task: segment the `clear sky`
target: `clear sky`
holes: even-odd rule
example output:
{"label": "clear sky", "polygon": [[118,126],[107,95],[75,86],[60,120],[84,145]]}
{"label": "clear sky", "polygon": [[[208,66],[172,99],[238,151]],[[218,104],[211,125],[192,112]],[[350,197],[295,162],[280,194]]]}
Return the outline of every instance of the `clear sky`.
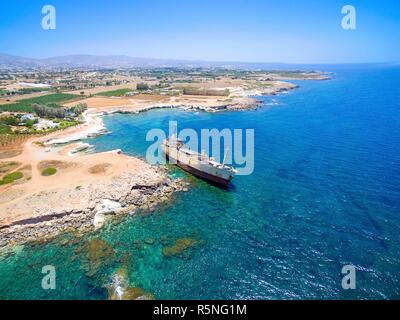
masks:
{"label": "clear sky", "polygon": [[[114,54],[140,57],[219,61],[308,63],[400,62],[400,0],[313,0],[178,0],[45,0],[1,0],[0,5],[0,52],[9,54],[35,58],[74,54],[94,54],[103,55]],[[57,30],[42,30],[41,25],[41,8],[47,4],[55,5],[57,17]],[[341,26],[342,15],[341,9],[346,3],[356,7],[357,19],[356,30],[344,30]]]}

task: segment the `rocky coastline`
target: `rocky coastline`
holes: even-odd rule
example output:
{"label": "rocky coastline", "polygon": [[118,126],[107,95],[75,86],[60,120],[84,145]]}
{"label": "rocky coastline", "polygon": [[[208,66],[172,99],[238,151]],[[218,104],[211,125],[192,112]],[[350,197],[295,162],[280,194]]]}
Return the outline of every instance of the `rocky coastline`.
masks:
{"label": "rocky coastline", "polygon": [[[172,179],[164,168],[153,168],[153,172],[146,172],[139,177],[130,173],[125,173],[110,180],[96,185],[91,184],[67,190],[50,191],[47,193],[35,194],[26,199],[32,206],[32,211],[36,211],[33,217],[27,219],[15,221],[7,225],[1,224],[0,229],[0,247],[30,242],[45,241],[63,232],[73,232],[79,234],[93,231],[101,227],[108,218],[114,216],[122,214],[134,214],[140,210],[150,212],[161,204],[165,204],[172,200],[173,195],[177,192],[188,190],[188,183],[181,179]],[[46,206],[41,202],[44,197],[54,197],[55,193],[60,201],[60,206]],[[75,205],[68,209],[68,198],[81,197],[80,205]]]}

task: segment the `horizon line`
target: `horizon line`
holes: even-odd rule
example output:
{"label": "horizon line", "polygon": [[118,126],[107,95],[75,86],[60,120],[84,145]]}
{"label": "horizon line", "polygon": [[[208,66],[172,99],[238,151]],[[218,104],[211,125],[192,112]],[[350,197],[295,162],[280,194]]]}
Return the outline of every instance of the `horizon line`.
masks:
{"label": "horizon line", "polygon": [[100,54],[82,53],[78,53],[62,55],[55,55],[44,57],[30,57],[21,55],[17,55],[3,52],[0,52],[0,55],[7,55],[13,57],[29,59],[36,60],[43,60],[62,57],[81,56],[106,57],[124,57],[136,59],[166,60],[173,61],[195,62],[212,63],[222,63],[245,64],[261,64],[302,65],[357,65],[380,64],[400,64],[400,61],[383,61],[361,62],[264,62],[256,61],[258,62],[230,60],[225,61],[219,60],[196,59],[176,58],[167,58],[145,57],[132,56],[127,54]]}

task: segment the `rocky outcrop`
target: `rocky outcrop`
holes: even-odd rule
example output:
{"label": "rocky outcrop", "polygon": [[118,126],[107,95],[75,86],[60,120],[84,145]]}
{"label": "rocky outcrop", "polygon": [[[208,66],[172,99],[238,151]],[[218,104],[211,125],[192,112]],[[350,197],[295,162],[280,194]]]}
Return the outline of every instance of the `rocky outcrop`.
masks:
{"label": "rocky outcrop", "polygon": [[109,295],[109,300],[153,300],[155,299],[154,295],[138,287],[131,287],[128,280],[128,271],[126,267],[123,267],[119,269],[112,275],[111,280],[105,287],[107,288]]}
{"label": "rocky outcrop", "polygon": [[121,211],[122,211],[122,207],[120,203],[115,201],[112,201],[108,199],[104,199],[96,206],[95,211],[95,213],[93,221],[94,229],[98,229],[102,227],[106,220],[108,215],[111,215],[116,214]]}
{"label": "rocky outcrop", "polygon": [[187,188],[184,181],[170,178],[162,168],[153,168],[152,171],[144,170],[139,173],[124,173],[109,180],[68,189],[54,190],[43,192],[27,197],[23,202],[30,204],[30,209],[33,213],[29,219],[16,220],[11,223],[0,225],[0,248],[10,244],[38,240],[53,236],[64,231],[87,232],[101,227],[108,216],[125,213],[134,213],[139,209],[152,210],[159,204],[170,200],[173,193]]}

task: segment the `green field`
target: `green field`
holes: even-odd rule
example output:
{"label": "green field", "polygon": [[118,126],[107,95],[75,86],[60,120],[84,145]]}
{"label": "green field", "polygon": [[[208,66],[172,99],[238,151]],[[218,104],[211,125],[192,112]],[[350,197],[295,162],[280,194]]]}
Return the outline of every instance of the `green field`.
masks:
{"label": "green field", "polygon": [[18,171],[16,172],[15,172],[8,174],[0,180],[0,185],[8,184],[13,183],[13,182],[22,178],[23,178],[23,173]]}
{"label": "green field", "polygon": [[12,133],[12,132],[11,128],[7,125],[2,123],[0,123],[0,134],[5,134]]}
{"label": "green field", "polygon": [[16,91],[19,94],[27,94],[41,92],[49,91],[54,90],[50,87],[46,87],[44,88],[22,88]]}
{"label": "green field", "polygon": [[0,89],[0,96],[7,97],[17,95],[31,94],[32,93],[45,92],[53,90],[52,88],[20,88],[22,89],[14,90],[10,90]]}
{"label": "green field", "polygon": [[17,102],[9,104],[0,105],[0,111],[21,112],[33,112],[32,104],[44,104],[44,105],[52,103],[61,103],[79,98],[82,98],[82,96],[71,94],[59,93],[51,94],[37,97],[33,98],[25,99],[18,100]]}
{"label": "green field", "polygon": [[98,95],[108,97],[113,97],[111,96],[118,97],[125,96],[126,94],[130,92],[135,91],[134,89],[126,88],[124,89],[120,89],[109,91],[102,92],[95,94]]}

